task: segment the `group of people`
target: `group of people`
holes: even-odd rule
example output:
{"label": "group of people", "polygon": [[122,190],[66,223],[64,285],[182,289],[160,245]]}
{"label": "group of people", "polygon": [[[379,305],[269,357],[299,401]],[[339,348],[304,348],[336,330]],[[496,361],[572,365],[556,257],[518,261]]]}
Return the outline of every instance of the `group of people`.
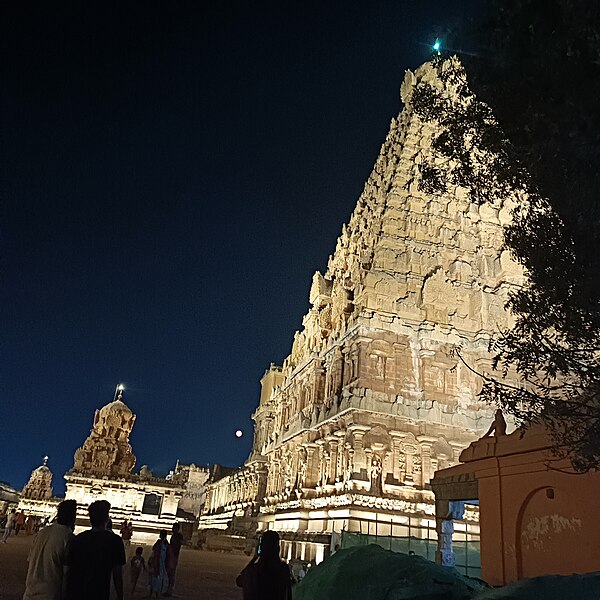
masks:
{"label": "group of people", "polygon": [[[126,563],[125,536],[120,537],[111,531],[109,518],[110,504],[104,500],[93,502],[88,509],[91,528],[74,536],[77,506],[75,500],[66,500],[60,503],[55,522],[39,531],[30,550],[24,600],[109,600],[112,581],[118,600],[124,599],[123,567]],[[145,570],[149,573],[150,594],[172,596],[179,556],[183,540],[179,525],[175,523],[169,543],[167,531],[161,530],[159,540],[153,545],[152,554],[146,563],[143,554],[143,547],[138,547],[130,562],[131,597],[134,593],[140,576]]]}
{"label": "group of people", "polygon": [[0,522],[0,527],[4,527],[4,531],[2,537],[2,542],[7,543],[8,538],[13,534],[18,537],[20,531],[24,530],[27,535],[31,535],[39,530],[44,524],[43,520],[39,516],[31,515],[26,516],[24,512],[13,509],[8,513],[6,514]]}
{"label": "group of people", "polygon": [[[75,500],[66,500],[60,503],[55,521],[38,532],[30,550],[24,600],[109,600],[112,582],[118,600],[124,599],[123,567],[126,563],[126,547],[130,542],[133,531],[131,523],[125,522],[120,530],[121,538],[113,532],[109,515],[110,505],[105,499],[93,502],[88,509],[91,528],[74,536],[77,506]],[[291,600],[292,570],[279,556],[280,546],[278,533],[270,530],[261,536],[254,556],[237,578],[237,585],[242,588],[244,600]],[[149,577],[150,596],[172,596],[183,537],[179,524],[174,523],[170,541],[167,530],[161,531],[148,560],[143,557],[143,547],[138,547],[130,561],[131,594],[132,598],[142,573],[147,572]],[[11,528],[15,518],[15,510],[8,514]],[[302,578],[300,573],[294,578],[297,582]]]}
{"label": "group of people", "polygon": [[167,539],[168,533],[166,530],[161,530],[159,538],[152,548],[152,553],[151,560],[149,564],[149,580],[151,591],[151,595],[154,594],[157,598],[161,592],[167,596],[171,596],[174,588],[177,567],[180,551],[183,544],[183,536],[180,530],[179,523],[174,523],[170,543]]}
{"label": "group of people", "polygon": [[[130,562],[131,590],[131,596],[135,593],[140,575],[144,572],[148,572],[148,583],[150,590],[150,596],[158,597],[162,592],[162,596],[172,596],[180,551],[183,544],[183,536],[180,530],[180,525],[176,523],[172,527],[171,541],[167,540],[168,533],[165,529],[160,532],[159,538],[152,548],[152,555],[147,563],[143,555],[143,547],[138,547]],[[132,525],[125,522],[121,530],[124,545],[128,545],[131,539]]]}

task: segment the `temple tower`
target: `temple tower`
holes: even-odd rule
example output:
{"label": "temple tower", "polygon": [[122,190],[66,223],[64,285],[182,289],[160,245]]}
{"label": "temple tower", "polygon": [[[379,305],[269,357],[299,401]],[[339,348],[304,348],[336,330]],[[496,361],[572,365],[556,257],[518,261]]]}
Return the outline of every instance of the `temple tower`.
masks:
{"label": "temple tower", "polygon": [[49,500],[52,496],[52,473],[48,466],[48,456],[44,456],[43,464],[32,471],[30,478],[28,482],[23,489],[21,495],[22,498],[32,500]]}
{"label": "temple tower", "polygon": [[120,477],[125,477],[129,475],[135,464],[135,460],[129,440],[136,416],[123,401],[123,390],[121,386],[117,389],[115,400],[95,412],[93,427],[83,446],[75,452],[73,469],[69,473],[84,473],[97,476]]}
{"label": "temple tower", "polygon": [[[81,447],[75,451],[73,468],[65,474],[66,486],[66,498],[76,500],[78,505],[78,527],[88,527],[87,506],[96,500],[105,499],[111,503],[111,517],[117,529],[125,519],[133,524],[135,541],[149,543],[154,541],[160,530],[169,529],[177,517],[178,505],[183,495],[182,483],[153,475],[146,465],[142,466],[137,474],[132,471],[136,461],[129,440],[136,416],[123,400],[124,388],[120,384],[116,389],[113,401],[95,411],[92,430]],[[184,515],[180,520],[184,522],[190,519]]]}
{"label": "temple tower", "polygon": [[[408,71],[400,91],[405,108],[393,122],[348,224],[344,226],[324,274],[314,274],[309,295],[311,306],[294,338],[291,350],[266,394],[264,386],[257,412],[254,447],[244,469],[252,469],[259,461],[267,467],[265,498],[260,500],[261,526],[278,529],[293,555],[302,542],[303,551],[341,530],[385,535],[435,537],[433,497],[428,484],[436,469],[457,463],[459,452],[484,431],[493,417],[493,409],[478,402],[481,380],[477,373],[491,369],[488,345],[494,334],[512,324],[512,317],[504,308],[509,292],[522,283],[523,272],[503,248],[503,230],[519,198],[475,203],[465,188],[448,183],[443,191],[430,191],[423,182],[423,171],[445,160],[431,145],[441,126],[421,120],[412,103],[415,90],[424,85],[432,86],[445,97],[458,101],[455,78],[446,76],[450,70],[464,74],[457,58],[423,64],[415,73]],[[222,503],[208,508],[206,524],[217,525],[216,515],[235,515],[257,500],[237,491],[233,501],[225,489],[231,482],[223,480],[211,495]],[[475,169],[480,157],[472,156]]]}

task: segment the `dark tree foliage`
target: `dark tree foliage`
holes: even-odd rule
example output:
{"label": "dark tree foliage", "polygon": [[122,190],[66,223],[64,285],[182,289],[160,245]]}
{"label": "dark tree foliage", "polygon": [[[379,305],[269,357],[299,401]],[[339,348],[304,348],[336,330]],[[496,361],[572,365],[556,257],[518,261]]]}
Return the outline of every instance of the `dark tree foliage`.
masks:
{"label": "dark tree foliage", "polygon": [[[510,296],[508,307],[516,317],[515,328],[501,333],[493,343],[495,375],[486,377],[481,397],[514,415],[518,424],[526,426],[542,420],[554,435],[557,456],[570,455],[576,470],[600,469],[600,147],[600,2],[579,0],[495,0],[487,2],[484,12],[447,43],[466,50],[458,53],[469,77],[469,87],[460,65],[436,57],[434,61],[458,93],[459,101],[450,101],[428,85],[419,85],[413,99],[417,111],[424,120],[436,120],[441,126],[434,148],[448,159],[444,174],[429,164],[422,169],[422,188],[431,193],[442,190],[447,182],[466,187],[475,203],[505,197],[517,191],[523,200],[513,214],[513,223],[505,229],[505,243],[514,258],[525,268],[529,282]],[[518,372],[522,385],[515,387],[502,381],[507,372]]]}

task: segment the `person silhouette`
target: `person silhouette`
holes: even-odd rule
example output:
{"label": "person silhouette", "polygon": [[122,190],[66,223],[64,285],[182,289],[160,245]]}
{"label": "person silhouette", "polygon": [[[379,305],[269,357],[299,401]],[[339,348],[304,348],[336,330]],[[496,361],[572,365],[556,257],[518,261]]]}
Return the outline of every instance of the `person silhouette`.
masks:
{"label": "person silhouette", "polygon": [[167,573],[169,553],[169,543],[167,539],[168,532],[165,530],[161,530],[157,541],[152,548],[152,556],[150,560],[152,567],[152,571],[153,575],[151,587],[151,596],[154,592],[157,599],[160,594],[164,592],[168,582],[168,577]]}
{"label": "person silhouette", "polygon": [[484,436],[484,438],[492,435],[493,432],[494,437],[498,437],[506,435],[507,424],[505,420],[501,409],[496,409],[494,420],[490,427]]}
{"label": "person silhouette", "polygon": [[292,600],[290,571],[288,566],[279,556],[279,535],[274,531],[269,530],[262,535],[253,558],[236,579],[237,586],[242,588],[244,600]]}
{"label": "person silhouette", "polygon": [[83,532],[76,536],[70,543],[66,563],[69,568],[67,575],[67,599],[72,600],[109,600],[111,593],[111,579],[112,579],[118,600],[123,600],[123,584],[122,569],[126,561],[125,549],[121,538],[108,529],[110,504],[107,500],[98,500],[89,505],[88,510],[91,529]]}
{"label": "person silhouette", "polygon": [[29,553],[26,583],[26,589],[22,600],[33,600],[43,598],[62,598],[65,564],[67,559],[69,545],[75,537],[73,533],[75,527],[77,506],[76,500],[65,500],[59,504],[56,522],[40,531],[34,539]]}
{"label": "person silhouette", "polygon": [[169,555],[167,559],[167,564],[168,586],[165,596],[172,596],[174,588],[177,568],[180,553],[184,538],[180,530],[180,523],[174,523],[172,527],[172,534],[168,549]]}

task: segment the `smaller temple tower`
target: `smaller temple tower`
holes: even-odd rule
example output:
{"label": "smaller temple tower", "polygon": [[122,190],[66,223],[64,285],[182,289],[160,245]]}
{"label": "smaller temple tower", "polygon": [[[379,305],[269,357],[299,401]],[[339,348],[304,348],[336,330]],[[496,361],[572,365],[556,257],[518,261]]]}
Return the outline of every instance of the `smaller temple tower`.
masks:
{"label": "smaller temple tower", "polygon": [[52,480],[53,474],[48,465],[48,456],[45,456],[42,465],[33,470],[27,483],[22,490],[18,504],[18,510],[26,514],[43,519],[50,519],[54,517],[59,503],[62,499],[53,497]]}
{"label": "smaller temple tower", "polygon": [[66,498],[76,500],[78,505],[77,528],[87,528],[88,522],[87,507],[94,501],[103,499],[110,501],[113,526],[118,530],[124,521],[132,522],[135,542],[140,543],[153,543],[161,529],[169,529],[176,520],[182,523],[191,520],[185,515],[178,515],[178,504],[183,495],[183,485],[177,481],[172,481],[153,475],[146,465],[142,466],[137,474],[132,471],[136,461],[129,440],[136,418],[135,414],[123,401],[124,386],[118,384],[112,402],[95,411],[92,429],[80,448],[75,451],[73,468],[65,474],[66,486]]}
{"label": "smaller temple tower", "polygon": [[129,443],[129,439],[136,417],[131,410],[123,401],[123,385],[118,385],[113,401],[95,412],[93,427],[83,446],[75,452],[72,473],[85,473],[91,475],[121,478],[129,475],[133,468],[136,460]]}
{"label": "smaller temple tower", "polygon": [[33,470],[29,480],[22,491],[21,497],[25,499],[36,500],[49,500],[52,496],[52,486],[51,486],[53,474],[47,465],[49,456],[45,456],[42,465]]}

